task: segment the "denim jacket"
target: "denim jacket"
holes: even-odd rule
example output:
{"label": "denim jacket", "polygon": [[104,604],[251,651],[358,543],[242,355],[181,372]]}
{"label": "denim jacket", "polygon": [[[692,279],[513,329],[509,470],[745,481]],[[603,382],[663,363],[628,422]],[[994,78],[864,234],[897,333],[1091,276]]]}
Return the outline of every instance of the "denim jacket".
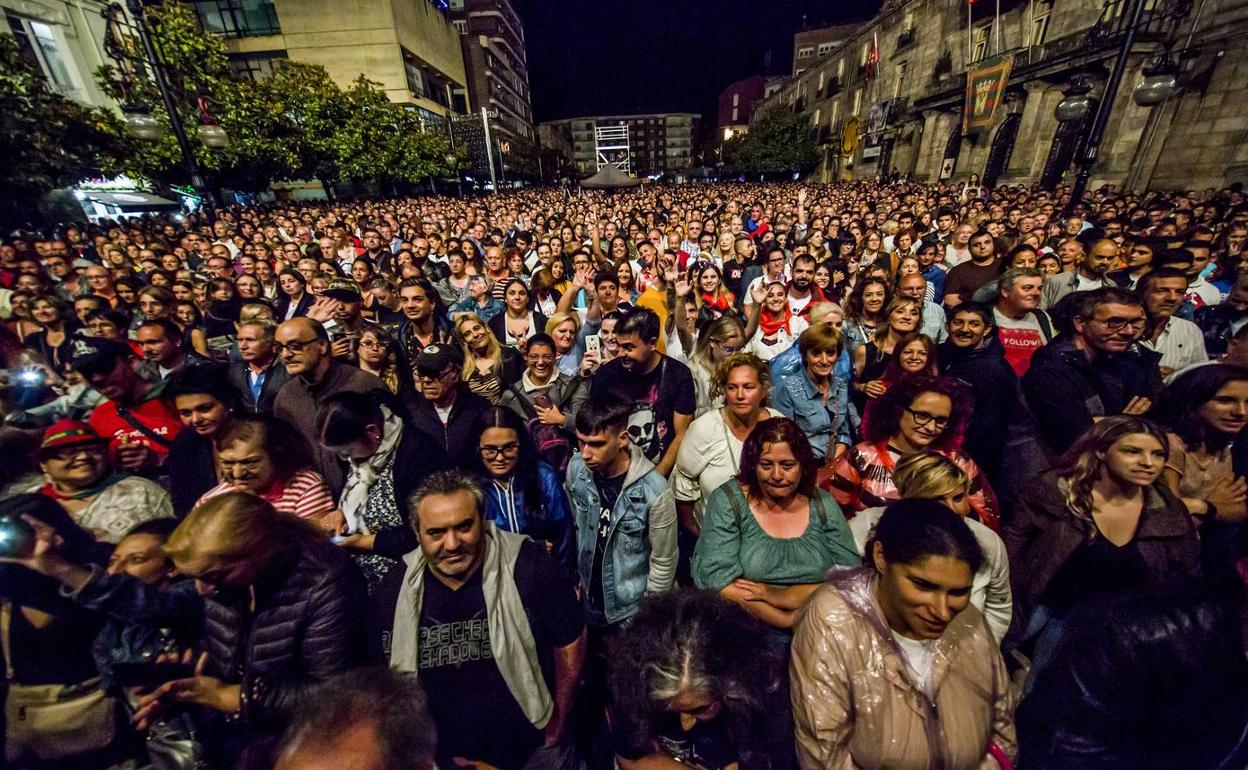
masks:
{"label": "denim jacket", "polygon": [[604,601],[602,613],[592,607],[588,593],[596,548],[600,509],[599,494],[591,472],[578,453],[573,455],[568,467],[566,481],[576,529],[579,577],[589,622],[596,626],[613,624],[635,615],[643,596],[668,592],[673,586],[677,556],[676,512],[673,494],[666,480],[635,445],[629,444],[630,463],[621,492],[613,509],[602,567]]}
{"label": "denim jacket", "polygon": [[828,403],[824,405],[818,390],[810,379],[806,369],[802,367],[798,371],[779,379],[773,388],[772,406],[794,421],[802,430],[810,442],[812,451],[817,459],[823,460],[831,438],[836,435],[836,442],[852,445],[849,429],[849,401],[846,380],[833,371]]}

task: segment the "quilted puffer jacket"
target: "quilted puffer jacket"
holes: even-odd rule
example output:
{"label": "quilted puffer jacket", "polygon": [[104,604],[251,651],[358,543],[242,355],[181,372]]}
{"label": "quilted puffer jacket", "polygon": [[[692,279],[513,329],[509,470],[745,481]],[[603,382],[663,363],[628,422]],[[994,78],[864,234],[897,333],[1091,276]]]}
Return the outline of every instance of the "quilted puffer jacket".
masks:
{"label": "quilted puffer jacket", "polygon": [[332,543],[301,534],[292,537],[290,546],[276,557],[254,585],[254,610],[248,591],[220,592],[206,598],[202,643],[209,656],[206,672],[229,683],[241,683],[243,695],[242,721],[250,733],[271,734],[280,731],[305,691],[313,685],[360,664],[363,655],[367,592],[364,578],[349,556]]}

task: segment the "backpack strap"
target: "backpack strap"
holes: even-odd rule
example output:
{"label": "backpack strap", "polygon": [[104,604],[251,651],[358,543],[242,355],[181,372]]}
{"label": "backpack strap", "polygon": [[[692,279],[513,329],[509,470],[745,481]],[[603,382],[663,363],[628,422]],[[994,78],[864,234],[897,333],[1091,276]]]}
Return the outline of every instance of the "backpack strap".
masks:
{"label": "backpack strap", "polygon": [[825,493],[821,490],[817,490],[811,501],[813,509],[818,517],[821,530],[826,530],[828,522],[828,514],[824,498]]}
{"label": "backpack strap", "polygon": [[739,484],[734,483],[727,495],[734,517],[734,521],[739,531],[745,514],[743,508],[748,504],[740,488]]}
{"label": "backpack strap", "polygon": [[118,416],[135,428],[146,437],[158,445],[167,449],[171,447],[172,443],[166,438],[156,433],[147,426],[143,424],[136,418],[132,414],[128,409],[120,405],[116,405],[116,409]]}

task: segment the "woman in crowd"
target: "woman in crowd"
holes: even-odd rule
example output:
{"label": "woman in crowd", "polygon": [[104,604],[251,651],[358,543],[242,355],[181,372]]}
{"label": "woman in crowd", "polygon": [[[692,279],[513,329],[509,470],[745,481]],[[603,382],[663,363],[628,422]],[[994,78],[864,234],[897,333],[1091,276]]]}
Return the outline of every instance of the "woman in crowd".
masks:
{"label": "woman in crowd", "polygon": [[581,325],[580,316],[575,312],[557,313],[547,319],[544,331],[555,343],[558,369],[571,376],[578,375],[583,355],[579,333]]}
{"label": "woman in crowd", "polygon": [[706,501],[714,491],[738,474],[744,443],[754,428],[761,420],[784,415],[767,406],[771,391],[771,373],[766,363],[750,352],[737,352],[726,356],[716,367],[710,388],[713,395],[723,405],[699,416],[691,423],[680,446],[671,482],[683,531],[697,535]]}
{"label": "woman in crowd", "polygon": [[701,263],[693,276],[693,283],[696,288],[696,297],[698,312],[695,328],[700,330],[703,326],[728,314],[735,314],[734,306],[735,298],[724,284],[721,269],[711,262]]}
{"label": "woman in crowd", "polygon": [[[917,332],[911,332],[901,336],[897,341],[882,372],[868,384],[873,391],[877,391],[882,395],[887,389],[912,376],[934,377],[940,374],[938,365],[936,348],[931,338]],[[862,422],[865,424],[870,419],[878,398],[867,398],[861,409]]]}
{"label": "woman in crowd", "polygon": [[239,405],[239,395],[217,366],[186,366],[170,374],[163,394],[171,401],[180,420],[187,429],[179,432],[172,442],[165,465],[170,478],[170,493],[175,515],[184,517],[200,497],[217,484],[215,438],[233,422],[233,416]]}
{"label": "woman in crowd", "polygon": [[647,598],[623,632],[611,661],[612,735],[619,770],[672,767],[754,770],[788,770],[794,766],[791,710],[785,696],[787,675],[783,657],[768,650],[766,627],[731,603],[698,590],[678,589],[674,592]]}
{"label": "woman in crowd", "polygon": [[855,377],[853,387],[857,402],[861,408],[869,398],[877,398],[887,390],[887,384],[881,377],[902,338],[915,332],[921,320],[922,306],[920,302],[906,297],[894,297],[885,308],[883,315],[883,324],[865,344],[854,349],[853,360]]}
{"label": "woman in crowd", "polygon": [[616,261],[616,272],[621,300],[631,303],[635,303],[636,299],[640,295],[640,291],[637,286],[632,265],[628,260]]}
{"label": "woman in crowd", "polygon": [[396,344],[384,327],[367,322],[361,329],[357,349],[357,364],[362,371],[372,374],[382,381],[391,393],[410,392],[414,387],[411,377],[410,368],[398,366]]}
{"label": "woman in crowd", "polygon": [[372,591],[404,553],[417,545],[408,520],[407,499],[425,477],[437,469],[437,460],[412,430],[407,430],[402,416],[370,394],[343,391],[326,398],[315,416],[314,432],[320,445],[343,460],[347,468],[346,481],[336,509],[315,522],[330,534],[346,534],[339,546],[350,549]]}
{"label": "woman in crowd", "polygon": [[[567,440],[574,442],[574,423],[577,412],[588,397],[590,382],[580,375],[571,376],[557,369],[556,343],[544,332],[530,339],[524,355],[525,369],[503,392],[499,402],[529,422],[529,430],[539,444],[548,427],[562,432]],[[546,439],[552,444],[557,443],[555,435],[547,435]],[[567,457],[560,462],[551,462],[557,466],[566,464]]]}
{"label": "woman in crowd", "polygon": [[215,440],[220,482],[197,500],[196,507],[215,497],[233,491],[243,491],[265,499],[276,509],[305,519],[321,516],[335,509],[333,496],[323,476],[312,468],[310,451],[298,433],[284,421],[269,415],[236,415],[230,425],[218,433]]}
{"label": "woman in crowd", "polygon": [[314,296],[308,291],[308,280],[300,271],[287,269],[282,271],[278,277],[278,283],[280,290],[280,295],[276,302],[276,312],[279,322],[306,315],[315,300]]}
{"label": "woman in crowd", "polygon": [[115,543],[134,526],[150,519],[174,516],[169,494],[158,484],[140,476],[132,476],[113,470],[108,453],[108,442],[85,423],[73,420],[61,420],[46,430],[38,452],[38,460],[47,482],[38,491],[60,504],[76,524],[102,542]]}
{"label": "woman in crowd", "polygon": [[756,330],[743,349],[753,353],[766,361],[770,361],[793,345],[799,336],[808,326],[808,321],[793,313],[788,301],[788,290],[785,284],[777,281],[769,284],[764,288],[760,286],[754,288],[754,304],[747,306],[747,312],[757,313]]}
{"label": "woman in crowd", "polygon": [[982,549],[963,519],[934,500],[906,500],[891,504],[879,521],[864,561],[866,568],[839,573],[814,594],[796,630],[792,650],[791,683],[799,765],[805,770],[852,767],[858,770],[927,770],[935,765],[950,770],[977,770],[1008,767],[1016,750],[1009,677],[989,627],[970,601],[975,577],[985,560]]}
{"label": "woman in crowd", "polygon": [[807,329],[797,341],[802,364],[798,371],[779,377],[773,390],[774,407],[798,425],[807,439],[817,462],[828,462],[840,457],[850,447],[849,412],[851,407],[848,394],[848,383],[835,371],[844,338],[834,324],[818,323]]}
{"label": "woman in crowd", "polygon": [[719,364],[742,348],[745,340],[745,330],[735,315],[725,315],[700,327],[693,353],[687,360],[694,381],[697,406],[695,418],[722,406],[722,392],[718,397],[713,393],[712,382]]}
{"label": "woman in crowd", "polygon": [[45,295],[35,298],[31,304],[31,317],[40,325],[40,330],[28,335],[23,343],[28,348],[36,352],[55,371],[62,374],[68,369],[70,351],[69,342],[73,329],[67,321],[67,307],[54,297]]}
{"label": "woman in crowd", "polygon": [[791,628],[810,595],[820,586],[828,569],[835,565],[850,565],[857,561],[849,528],[835,500],[815,485],[816,465],[808,441],[796,424],[783,417],[767,419],[757,424],[743,444],[738,475],[715,490],[707,501],[692,564],[693,580],[698,587],[717,592],[775,628]]}
{"label": "woman in crowd", "polygon": [[557,310],[558,303],[562,294],[555,289],[555,281],[549,270],[541,269],[533,274],[528,288],[532,299],[532,306],[536,317],[542,317],[542,324],[535,326],[536,330],[541,330],[544,326],[545,317],[554,314]]}
{"label": "woman in crowd", "polygon": [[882,249],[883,238],[878,230],[870,230],[859,240],[859,244],[856,250],[860,263],[864,268],[878,263],[887,266],[889,261],[887,255]]}
{"label": "woman in crowd", "polygon": [[477,315],[481,323],[487,323],[496,316],[503,312],[503,304],[491,295],[492,284],[489,278],[481,273],[470,277],[469,282],[469,296],[449,308],[450,315],[454,317],[464,313],[471,313]]}
{"label": "woman in crowd", "polygon": [[521,278],[512,278],[506,281],[503,293],[505,310],[488,320],[488,327],[499,344],[515,350],[523,351],[524,342],[545,328],[546,316],[532,309],[529,289]]}
{"label": "woman in crowd", "polygon": [[1016,614],[1011,633],[1013,644],[1027,643],[1032,652],[1033,675],[1047,663],[1062,638],[1064,617],[1079,606],[1139,589],[1170,586],[1198,576],[1201,571],[1199,545],[1195,529],[1184,503],[1169,490],[1162,479],[1168,457],[1167,437],[1152,423],[1134,416],[1110,416],[1099,421],[1071,447],[1054,468],[1038,477],[1019,498],[1003,534],[1008,550]]}
{"label": "woman in crowd", "polygon": [[844,305],[845,317],[842,327],[851,357],[856,356],[856,350],[875,338],[876,329],[885,323],[884,309],[889,304],[891,297],[891,283],[887,280],[863,278],[853,289]]}
{"label": "woman in crowd", "polygon": [[851,517],[865,508],[877,507],[900,498],[892,475],[897,463],[907,455],[927,450],[941,452],[964,469],[971,480],[971,506],[976,519],[995,530],[999,523],[999,510],[995,496],[986,477],[974,462],[960,452],[961,439],[972,407],[969,389],[962,383],[946,377],[914,376],[889,389],[874,407],[871,423],[863,425],[862,440],[821,473],[821,485],[828,489]]}
{"label": "woman in crowd", "polygon": [[548,550],[570,577],[576,573],[576,552],[574,527],[561,476],[550,464],[541,459],[523,419],[516,413],[504,407],[493,407],[484,413],[475,431],[479,436],[476,472],[487,481],[485,516],[502,530],[524,534],[546,544]]}
{"label": "woman in crowd", "polygon": [[147,286],[138,292],[137,299],[138,315],[145,321],[160,319],[171,319],[175,298],[170,290],[157,286]]}
{"label": "woman in crowd", "polygon": [[455,325],[464,359],[462,378],[471,391],[483,397],[493,405],[499,405],[502,392],[518,376],[523,364],[515,349],[509,346],[503,347],[487,325],[474,313],[464,313],[455,318]]}
{"label": "woman in crowd", "polygon": [[[898,462],[894,475],[901,500],[920,499],[937,501],[963,518],[974,535],[984,553],[984,561],[974,578],[971,602],[983,615],[996,640],[1000,643],[1010,626],[1012,615],[1012,595],[1009,579],[1009,566],[1004,543],[999,535],[970,516],[970,479],[959,465],[943,455],[933,452],[921,452],[907,456]],[[863,554],[886,507],[876,507],[862,511],[849,522],[858,553]]]}
{"label": "woman in crowd", "polygon": [[1183,500],[1190,514],[1206,521],[1242,522],[1246,515],[1245,498],[1248,487],[1233,471],[1231,446],[1248,423],[1248,370],[1226,364],[1216,364],[1196,368],[1181,374],[1166,386],[1152,412],[1167,430],[1168,458],[1162,478],[1168,489]]}

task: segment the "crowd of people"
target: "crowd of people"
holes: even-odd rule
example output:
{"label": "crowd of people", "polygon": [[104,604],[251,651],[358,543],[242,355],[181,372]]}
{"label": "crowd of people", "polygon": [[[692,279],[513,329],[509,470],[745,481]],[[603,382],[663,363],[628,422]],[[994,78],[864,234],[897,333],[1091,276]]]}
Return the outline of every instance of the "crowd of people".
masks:
{"label": "crowd of people", "polygon": [[1238,768],[1248,766],[1248,483],[1248,199],[1241,188],[1138,194],[1104,188],[1073,204],[1064,190],[911,183],[653,185],[613,194],[537,188],[466,199],[443,197],[263,204],[17,232],[0,241],[0,352],[5,359],[0,457],[0,628],[5,662],[4,768],[420,768],[645,770]]}

